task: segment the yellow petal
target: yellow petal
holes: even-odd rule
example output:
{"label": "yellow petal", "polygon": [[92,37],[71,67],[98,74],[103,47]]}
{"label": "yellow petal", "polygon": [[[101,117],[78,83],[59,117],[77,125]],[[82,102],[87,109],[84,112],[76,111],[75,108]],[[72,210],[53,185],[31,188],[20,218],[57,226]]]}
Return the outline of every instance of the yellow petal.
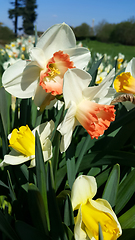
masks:
{"label": "yellow petal", "polygon": [[97,186],[95,178],[91,176],[87,176],[81,175],[75,181],[72,188],[71,195],[71,200],[73,208],[73,210],[77,209],[82,204],[87,204],[85,203],[89,200],[87,199],[92,199],[95,195],[97,191]]}
{"label": "yellow petal", "polygon": [[119,92],[130,93],[135,94],[135,78],[129,73],[131,72],[124,72],[122,73],[116,77],[116,79],[114,81],[114,87],[117,92]]}
{"label": "yellow petal", "polygon": [[[98,240],[98,233],[99,229],[98,225],[99,221],[102,229],[103,235],[104,240],[116,240],[121,234],[121,230],[118,225],[118,221],[116,221],[116,216],[114,219],[111,213],[110,215],[110,211],[113,211],[112,209],[110,210],[110,204],[107,212],[107,203],[105,207],[104,205],[104,200],[100,207],[102,210],[102,204],[104,207],[103,209],[106,209],[106,211],[103,211],[96,208],[89,202],[86,204],[81,206],[82,216],[82,220],[87,229],[86,231],[89,237],[93,236],[96,240]],[[92,202],[97,202],[93,200],[92,200]],[[102,200],[103,199],[99,200],[102,201]],[[100,203],[97,204],[100,205]]]}
{"label": "yellow petal", "polygon": [[11,137],[9,141],[10,145],[9,146],[21,153],[25,155],[26,156],[36,155],[35,154],[35,138],[29,127],[26,125],[27,126],[22,126],[18,129],[20,130],[14,129],[12,132]]}

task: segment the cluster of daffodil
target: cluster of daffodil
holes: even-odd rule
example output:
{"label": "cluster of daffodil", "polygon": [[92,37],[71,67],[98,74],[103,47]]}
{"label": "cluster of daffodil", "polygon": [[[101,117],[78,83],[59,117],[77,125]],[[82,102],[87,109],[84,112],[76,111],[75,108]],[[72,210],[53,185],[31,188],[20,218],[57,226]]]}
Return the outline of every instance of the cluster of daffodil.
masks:
{"label": "cluster of daffodil", "polygon": [[12,65],[13,64],[19,59],[27,59],[28,57],[28,53],[31,48],[33,48],[35,41],[35,37],[31,36],[24,37],[22,36],[23,37],[18,37],[17,40],[5,45],[5,48],[1,48],[0,50],[0,54],[2,55],[1,61],[2,59],[3,65],[4,70],[6,70],[8,66]]}
{"label": "cluster of daffodil", "polygon": [[[115,121],[115,104],[121,101],[123,94],[134,94],[135,61],[134,57],[127,65],[125,71],[115,77],[116,72],[111,64],[106,66],[103,61],[98,68],[98,73],[96,79],[96,85],[92,84],[92,77],[89,72],[88,65],[91,60],[91,54],[88,48],[76,45],[76,40],[73,32],[67,24],[57,24],[48,29],[39,39],[35,47],[33,47],[33,38],[26,41],[18,39],[17,44],[13,43],[4,50],[8,55],[13,54],[14,63],[9,67],[4,71],[2,78],[2,85],[6,91],[17,98],[26,99],[32,98],[39,111],[42,112],[46,109],[50,109],[61,100],[60,108],[64,104],[66,113],[61,122],[56,126],[53,120],[41,124],[31,131],[29,125],[21,126],[18,131],[16,127],[8,137],[11,151],[5,155],[3,160],[0,164],[0,168],[10,165],[18,165],[29,161],[29,168],[35,167],[35,135],[37,130],[40,139],[44,162],[52,158],[53,154],[52,137],[55,129],[61,134],[60,152],[64,153],[69,149],[76,126],[81,126],[85,129],[92,139],[97,139],[104,134],[104,131],[107,130],[111,122]],[[104,240],[116,240],[122,233],[121,227],[116,215],[107,200],[101,199],[93,200],[97,192],[97,186],[95,178],[91,176],[80,175],[74,182],[71,192],[71,200],[73,209],[77,214],[74,219],[75,220],[74,235],[75,240],[86,240],[84,239],[99,240],[99,224],[100,222]],[[125,98],[124,103],[128,110],[134,106],[133,100]],[[19,47],[21,47],[21,55],[27,49],[29,52],[29,59],[22,59],[20,55],[20,51]],[[124,56],[120,55],[117,60],[121,65],[124,60]],[[98,53],[96,61],[102,57]],[[109,61],[109,57],[105,55],[105,61]],[[114,104],[111,103],[116,100]]]}

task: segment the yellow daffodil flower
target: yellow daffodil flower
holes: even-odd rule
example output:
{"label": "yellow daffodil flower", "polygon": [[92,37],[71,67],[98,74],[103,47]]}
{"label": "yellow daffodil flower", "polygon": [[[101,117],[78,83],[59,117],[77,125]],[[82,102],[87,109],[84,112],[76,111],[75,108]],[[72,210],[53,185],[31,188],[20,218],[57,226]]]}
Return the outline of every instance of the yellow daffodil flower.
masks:
{"label": "yellow daffodil flower", "polygon": [[45,161],[49,160],[52,156],[52,145],[50,139],[51,134],[54,128],[54,122],[51,120],[50,122],[44,123],[38,126],[37,126],[32,132],[28,126],[28,125],[19,127],[19,130],[15,129],[12,132],[8,137],[9,139],[9,145],[12,149],[10,153],[4,156],[4,160],[0,163],[0,167],[8,165],[16,165],[21,164],[27,161],[31,160],[30,163],[30,167],[34,167],[35,165],[35,135],[36,129],[38,133],[40,138],[42,150],[43,151],[44,161]]}
{"label": "yellow daffodil flower", "polygon": [[[133,58],[127,65],[126,70],[125,68],[125,72],[123,72],[115,78],[114,83],[113,85],[116,91],[117,92],[116,97],[125,93],[128,94],[133,94],[134,96],[135,92],[135,58]],[[135,105],[132,103],[128,101],[124,102],[123,104],[127,109],[128,110],[129,110],[135,107]]]}
{"label": "yellow daffodil flower", "polygon": [[99,223],[100,223],[102,230],[104,240],[116,240],[122,233],[121,227],[115,214],[107,200],[101,199],[93,200],[93,198],[96,194],[97,190],[97,186],[96,181],[94,177],[90,176],[80,175],[75,181],[72,188],[71,195],[71,200],[73,208],[73,210],[78,210],[78,214],[75,218],[75,225],[74,232],[75,240],[98,240],[99,232]]}

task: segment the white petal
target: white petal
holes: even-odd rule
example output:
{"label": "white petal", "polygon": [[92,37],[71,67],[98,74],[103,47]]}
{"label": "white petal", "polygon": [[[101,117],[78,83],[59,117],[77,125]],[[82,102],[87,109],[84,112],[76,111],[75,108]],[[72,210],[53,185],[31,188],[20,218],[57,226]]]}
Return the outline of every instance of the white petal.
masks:
{"label": "white petal", "polygon": [[34,129],[33,129],[32,133],[33,131],[34,137],[35,135],[36,129],[38,133],[42,144],[44,144],[44,143],[46,139],[47,138],[49,137],[54,129],[55,126],[53,120],[48,121],[50,122],[43,123],[38,126]]}
{"label": "white petal", "polygon": [[37,47],[43,49],[43,50],[45,54],[46,59],[49,59],[51,56],[52,58],[53,53],[58,51],[70,48],[74,48],[76,45],[76,40],[74,34],[72,30],[67,24],[63,23],[62,24],[58,24],[54,25],[51,27],[42,35],[37,44]]}
{"label": "white petal", "polygon": [[111,87],[108,89],[108,91],[107,95],[103,98],[99,99],[98,102],[100,104],[109,105],[114,98],[116,91],[116,90]]}
{"label": "white petal", "polygon": [[15,64],[11,65],[4,73],[2,77],[2,83],[5,89],[11,94],[17,97],[22,98],[29,98],[33,96],[38,83],[39,69],[37,66],[29,64],[27,64],[27,62],[22,60],[18,60]]}
{"label": "white petal", "polygon": [[0,167],[8,165],[18,165],[30,160],[32,157],[33,156],[27,157],[20,153],[15,151],[13,148],[10,153],[4,156],[4,160],[0,163]]}
{"label": "white petal", "polygon": [[45,57],[45,55],[42,49],[35,47],[31,49],[30,54],[31,60],[36,62],[39,67],[39,68],[44,69],[45,67],[46,61],[47,61]]}
{"label": "white petal", "polygon": [[73,103],[71,103],[70,107],[67,112],[65,117],[62,123],[60,123],[57,129],[61,134],[62,136],[60,147],[60,151],[64,153],[70,144],[72,139],[72,134],[76,125],[76,121],[77,122],[75,117],[76,109],[76,105]]}
{"label": "white petal", "polygon": [[74,232],[75,240],[88,240],[87,236],[85,231],[83,231],[82,226],[82,218],[81,209],[81,205],[78,211],[77,217],[75,219],[75,223]]}
{"label": "white petal", "polygon": [[113,79],[115,75],[115,69],[112,69],[111,71],[103,81],[97,86],[95,86],[84,89],[83,94],[83,95],[91,101],[91,100],[95,100],[97,103],[100,101],[98,100],[103,98],[108,94],[109,88],[112,83]]}
{"label": "white petal", "polygon": [[82,47],[77,47],[79,48],[75,48],[64,50],[64,54],[65,53],[69,54],[70,58],[70,60],[74,62],[74,66],[77,68],[83,69],[86,68],[90,60],[91,55],[90,51],[86,48]]}
{"label": "white petal", "polygon": [[48,139],[46,139],[45,143],[44,141],[43,152],[44,160],[45,162],[50,159],[51,159],[53,155],[52,152],[52,144],[50,140]]}
{"label": "white petal", "polygon": [[81,175],[75,181],[72,187],[71,194],[71,200],[73,208],[73,210],[77,209],[82,204],[86,204],[86,203],[88,199],[92,199],[96,194],[97,190],[97,186],[95,178],[93,176],[89,176]]}
{"label": "white petal", "polygon": [[132,58],[129,63],[128,63],[126,68],[125,71],[126,72],[130,72],[133,77],[135,78],[135,58]]}
{"label": "white petal", "polygon": [[71,100],[72,101],[76,103],[77,106],[82,99],[82,92],[89,84],[91,80],[91,75],[84,71],[80,69],[74,68],[72,69],[68,69],[64,76],[63,91],[63,95],[65,103],[65,108],[69,108],[68,107],[69,104]]}

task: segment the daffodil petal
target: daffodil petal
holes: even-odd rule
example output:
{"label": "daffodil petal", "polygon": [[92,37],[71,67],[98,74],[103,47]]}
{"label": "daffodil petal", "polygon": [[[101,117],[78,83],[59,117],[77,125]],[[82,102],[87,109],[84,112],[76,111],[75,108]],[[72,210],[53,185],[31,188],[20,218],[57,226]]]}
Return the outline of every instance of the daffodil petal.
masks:
{"label": "daffodil petal", "polygon": [[77,68],[72,68],[74,69],[68,69],[64,76],[63,91],[63,95],[65,103],[65,109],[69,107],[70,101],[76,102],[74,103],[78,104],[82,99],[82,93],[83,89],[85,89],[89,84],[91,80],[91,75],[86,72],[82,70]]}
{"label": "daffodil petal", "polygon": [[90,100],[94,100],[98,103],[99,100],[105,97],[108,93],[109,88],[112,83],[113,79],[115,75],[115,69],[112,69],[111,71],[103,81],[97,86],[90,87],[83,90],[83,95]]}
{"label": "daffodil petal", "polygon": [[50,122],[43,123],[35,128],[35,129],[32,130],[34,131],[32,131],[35,137],[35,133],[37,129],[37,131],[38,133],[42,144],[44,144],[45,139],[48,138],[54,129],[55,126],[53,120],[48,121]]}
{"label": "daffodil petal", "polygon": [[81,175],[75,181],[72,187],[71,196],[71,200],[73,208],[73,210],[77,209],[82,204],[87,204],[85,203],[89,200],[87,199],[92,199],[96,194],[97,190],[97,186],[95,178],[93,176],[89,176]]}
{"label": "daffodil petal", "polygon": [[119,233],[117,237],[118,237],[122,234],[122,230],[116,215],[112,209],[110,204],[109,203],[109,202],[104,199],[97,199],[95,200],[89,199],[90,204],[95,208],[100,211],[107,213],[108,213],[112,216],[112,220],[113,218],[117,224],[118,230],[119,228]]}
{"label": "daffodil petal", "polygon": [[75,219],[75,223],[74,232],[75,240],[87,240],[87,236],[85,232],[82,228],[82,218],[81,209],[81,205],[78,211],[77,217]]}
{"label": "daffodil petal", "polygon": [[35,65],[27,64],[27,62],[23,60],[18,60],[18,61],[9,67],[4,73],[2,77],[2,83],[5,89],[11,94],[17,97],[22,98],[29,98],[33,96],[36,88],[37,86],[38,81],[37,79],[39,75],[39,68]]}
{"label": "daffodil petal", "polygon": [[64,119],[59,125],[57,129],[61,134],[62,136],[60,147],[60,151],[64,153],[70,144],[72,139],[72,134],[76,125],[75,112],[76,114],[76,106],[74,102],[72,102],[68,110]]}
{"label": "daffodil petal", "polygon": [[87,66],[90,60],[91,55],[90,51],[86,48],[82,47],[77,47],[79,48],[73,48],[64,50],[65,53],[69,54],[70,58],[70,60],[74,62],[74,65],[76,68],[83,69]]}
{"label": "daffodil petal", "polygon": [[46,62],[45,54],[44,53],[42,49],[35,47],[31,49],[30,54],[31,60],[36,62],[39,67],[39,68],[44,69]]}
{"label": "daffodil petal", "polygon": [[135,58],[132,58],[129,63],[128,63],[126,68],[125,71],[126,72],[130,72],[133,77],[135,78]]}
{"label": "daffodil petal", "polygon": [[9,154],[4,156],[4,160],[0,163],[0,167],[10,165],[18,165],[28,161],[31,160],[32,156],[27,157],[20,153],[15,151],[13,148]]}
{"label": "daffodil petal", "polygon": [[43,148],[43,152],[44,160],[45,162],[50,159],[51,159],[53,155],[52,152],[52,144],[49,138],[47,138],[44,142]]}
{"label": "daffodil petal", "polygon": [[74,34],[72,30],[67,24],[63,23],[62,24],[58,24],[54,25],[47,30],[40,38],[36,46],[43,49],[44,52],[47,60],[48,59],[51,57],[52,57],[53,53],[58,51],[70,48],[74,48],[76,45],[76,40]]}

